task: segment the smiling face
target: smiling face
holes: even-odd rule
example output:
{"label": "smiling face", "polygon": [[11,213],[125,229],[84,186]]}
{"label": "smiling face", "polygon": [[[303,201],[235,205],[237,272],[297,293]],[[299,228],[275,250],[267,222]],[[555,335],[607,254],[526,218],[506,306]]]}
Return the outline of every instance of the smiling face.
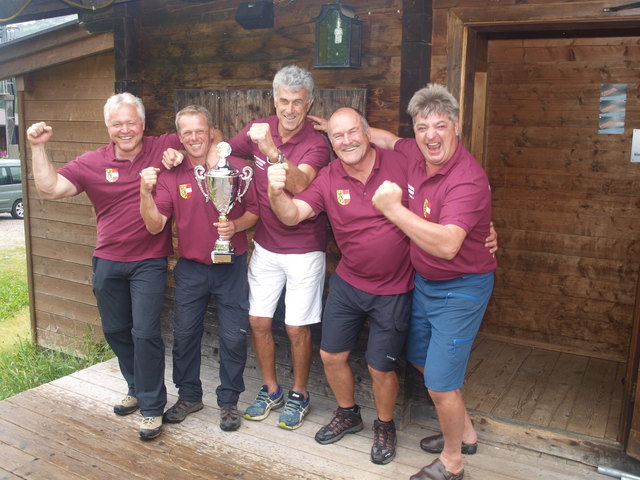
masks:
{"label": "smiling face", "polygon": [[110,113],[107,123],[108,133],[111,140],[115,145],[115,154],[117,158],[133,160],[137,154],[141,151],[143,135],[145,124],[138,114],[137,109],[132,105],[124,104]]}
{"label": "smiling face", "polygon": [[431,174],[439,170],[452,157],[456,150],[458,145],[458,123],[451,120],[448,115],[443,113],[434,112],[425,117],[418,114],[414,119],[414,131],[417,144],[425,159],[427,167],[427,172]]}
{"label": "smiling face", "polygon": [[345,167],[357,168],[363,161],[367,155],[371,151],[369,133],[358,115],[353,109],[343,108],[336,111],[330,118],[327,126],[328,134],[334,150],[336,154]]}
{"label": "smiling face", "polygon": [[278,86],[274,102],[277,117],[279,121],[278,132],[281,137],[286,141],[301,130],[312,102],[309,98],[309,93],[304,87],[295,92],[283,86]]}
{"label": "smiling face", "polygon": [[213,130],[208,126],[206,118],[203,114],[185,114],[180,117],[178,122],[179,126],[178,133],[180,139],[187,153],[194,164],[204,164],[209,149],[213,138]]}

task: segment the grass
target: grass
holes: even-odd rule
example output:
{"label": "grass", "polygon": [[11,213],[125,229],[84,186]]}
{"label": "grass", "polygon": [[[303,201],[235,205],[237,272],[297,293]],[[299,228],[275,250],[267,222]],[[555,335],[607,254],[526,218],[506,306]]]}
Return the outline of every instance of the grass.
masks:
{"label": "grass", "polygon": [[25,248],[18,248],[10,250],[0,250],[0,400],[95,364],[111,358],[113,354],[105,342],[95,342],[92,330],[87,330],[83,338],[73,343],[78,356],[63,352],[46,349],[32,344],[30,337],[30,329]]}
{"label": "grass", "polygon": [[23,308],[28,306],[28,289],[26,273],[26,260],[24,247],[15,249],[7,250],[0,250],[0,323],[11,319],[20,312]]}

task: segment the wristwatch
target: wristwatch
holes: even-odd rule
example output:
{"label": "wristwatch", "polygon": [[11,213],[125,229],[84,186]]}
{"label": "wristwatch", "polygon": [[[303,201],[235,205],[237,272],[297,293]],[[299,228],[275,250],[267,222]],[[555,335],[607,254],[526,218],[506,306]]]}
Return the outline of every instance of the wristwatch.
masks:
{"label": "wristwatch", "polygon": [[271,161],[271,160],[268,156],[267,159],[270,164],[282,163],[285,163],[286,159],[284,154],[282,152],[278,151],[277,161]]}

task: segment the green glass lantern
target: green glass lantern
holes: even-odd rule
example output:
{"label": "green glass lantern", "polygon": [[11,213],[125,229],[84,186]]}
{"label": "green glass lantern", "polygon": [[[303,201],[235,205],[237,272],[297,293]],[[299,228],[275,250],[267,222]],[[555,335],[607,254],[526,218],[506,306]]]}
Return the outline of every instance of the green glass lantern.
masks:
{"label": "green glass lantern", "polygon": [[319,16],[314,19],[315,25],[315,47],[314,66],[318,68],[359,68],[361,64],[362,34],[362,22],[358,19],[352,9],[339,3],[323,5]]}

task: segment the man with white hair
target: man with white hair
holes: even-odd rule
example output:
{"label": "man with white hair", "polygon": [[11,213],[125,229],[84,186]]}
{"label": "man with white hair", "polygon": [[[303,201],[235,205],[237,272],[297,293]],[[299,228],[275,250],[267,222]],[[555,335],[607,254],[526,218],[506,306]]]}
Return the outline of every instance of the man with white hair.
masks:
{"label": "man with white hair", "polygon": [[[130,93],[120,93],[110,97],[104,107],[104,119],[111,140],[109,144],[93,151],[86,152],[56,171],[47,154],[46,145],[53,135],[52,127],[41,121],[27,128],[27,139],[31,147],[34,179],[40,197],[49,200],[71,197],[85,192],[94,207],[97,225],[97,238],[93,258],[93,286],[105,338],[118,358],[121,372],[128,385],[128,392],[119,404],[114,406],[114,413],[127,416],[140,408],[142,415],[139,435],[142,440],[150,440],[162,434],[162,415],[168,398],[164,381],[165,349],[161,335],[160,316],[164,300],[168,256],[172,251],[170,226],[157,235],[150,235],[140,215],[139,202],[140,172],[147,167],[163,168],[163,152],[168,148],[183,148],[176,134],[144,137],[145,111],[141,100]],[[166,162],[165,168],[174,167]]]}

